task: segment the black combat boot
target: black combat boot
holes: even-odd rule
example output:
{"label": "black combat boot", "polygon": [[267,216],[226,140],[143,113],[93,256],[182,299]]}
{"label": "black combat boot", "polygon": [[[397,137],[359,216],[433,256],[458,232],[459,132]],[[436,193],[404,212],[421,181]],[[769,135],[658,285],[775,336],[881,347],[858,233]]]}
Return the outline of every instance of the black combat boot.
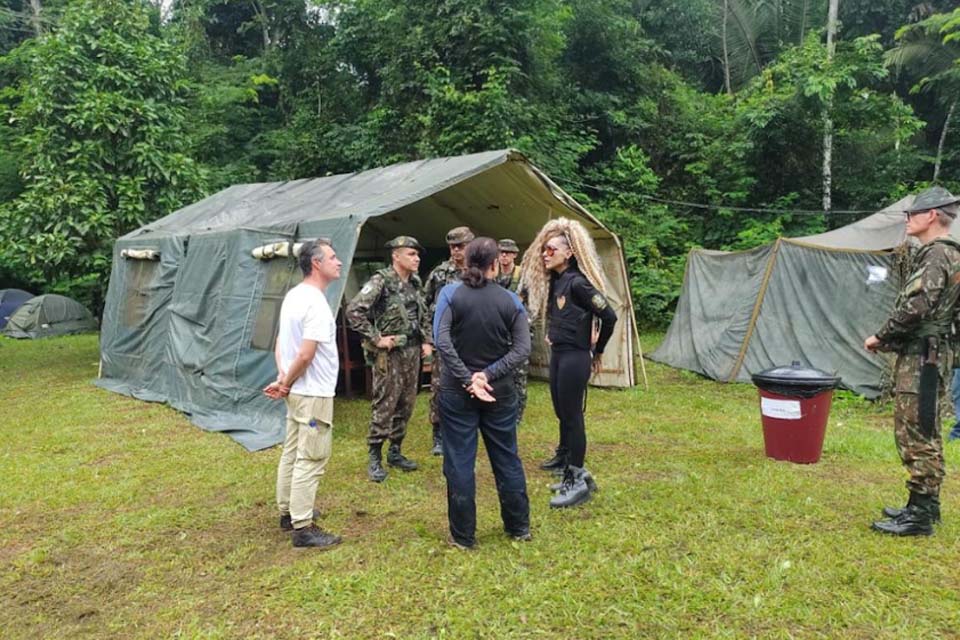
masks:
{"label": "black combat boot", "polygon": [[898,517],[873,523],[872,528],[879,532],[899,536],[906,536],[933,535],[933,518],[932,497],[927,495],[911,493],[910,502]]}
{"label": "black combat boot", "polygon": [[555,455],[550,459],[540,464],[541,470],[552,471],[563,470],[566,466],[568,452],[566,448],[558,445],[555,450]]}
{"label": "black combat boot", "polygon": [[[901,508],[893,507],[883,507],[882,514],[888,518],[893,519],[897,518],[904,513],[906,509],[912,505],[913,498],[914,494],[911,493],[910,498],[905,506]],[[931,517],[936,524],[941,522],[940,505],[939,496],[930,496],[931,500]]]}
{"label": "black combat boot", "polygon": [[294,530],[292,537],[293,547],[302,547],[327,548],[337,545],[342,541],[341,537],[322,530],[314,524],[303,528]]}
{"label": "black combat boot", "polygon": [[417,463],[404,456],[401,452],[401,443],[399,442],[392,442],[389,447],[387,457],[387,462],[389,466],[401,469],[406,472],[419,469]]}
{"label": "black combat boot", "polygon": [[443,456],[442,444],[442,440],[441,433],[439,425],[433,425],[433,445],[431,450],[431,454],[435,456]]}
{"label": "black combat boot", "polygon": [[576,506],[590,499],[591,493],[584,476],[584,469],[570,465],[565,469],[562,485],[557,495],[553,496],[549,503],[551,508],[564,508]]}
{"label": "black combat boot", "polygon": [[371,481],[379,483],[384,481],[387,477],[387,471],[383,468],[381,463],[382,459],[382,442],[369,445],[368,477]]}

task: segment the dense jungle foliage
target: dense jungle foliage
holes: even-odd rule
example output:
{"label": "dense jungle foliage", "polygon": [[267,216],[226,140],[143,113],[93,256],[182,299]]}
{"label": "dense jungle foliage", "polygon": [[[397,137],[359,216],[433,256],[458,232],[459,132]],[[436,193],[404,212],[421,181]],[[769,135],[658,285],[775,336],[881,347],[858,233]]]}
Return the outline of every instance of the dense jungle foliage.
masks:
{"label": "dense jungle foliage", "polygon": [[[646,325],[666,324],[680,288],[686,254],[692,247],[745,250],[781,235],[807,234],[843,225],[933,181],[960,190],[960,145],[954,145],[960,84],[960,9],[957,0],[840,0],[836,54],[829,58],[825,42],[826,0],[200,0],[0,0],[0,285],[68,293],[100,308],[115,237],[229,184],[330,175],[414,159],[518,147],[624,239],[639,321]],[[832,209],[824,214],[821,194],[823,131],[828,118],[833,130]]]}

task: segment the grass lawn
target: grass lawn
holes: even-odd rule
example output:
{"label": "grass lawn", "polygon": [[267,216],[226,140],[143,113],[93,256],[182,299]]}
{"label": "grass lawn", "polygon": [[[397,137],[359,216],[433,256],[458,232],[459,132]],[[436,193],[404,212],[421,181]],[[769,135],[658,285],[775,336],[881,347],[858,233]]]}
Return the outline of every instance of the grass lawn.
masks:
{"label": "grass lawn", "polygon": [[[931,539],[899,539],[880,536],[867,528],[884,504],[900,504],[906,495],[892,437],[891,410],[844,395],[834,403],[822,461],[814,466],[780,463],[764,458],[755,389],[746,385],[723,385],[648,362],[651,390],[589,391],[587,461],[602,490],[584,507],[553,512],[548,506],[550,478],[535,466],[552,452],[557,428],[545,383],[534,383],[519,446],[528,472],[534,542],[514,543],[502,535],[492,476],[482,450],[478,467],[478,552],[462,552],[446,546],[445,490],[440,459],[430,457],[425,395],[420,397],[405,451],[422,464],[416,473],[393,472],[383,486],[367,482],[365,437],[369,407],[363,400],[336,402],[334,457],[317,493],[322,525],[344,536],[344,544],[331,551],[295,550],[278,528],[273,495],[277,449],[251,454],[222,435],[204,433],[168,407],[129,399],[93,387],[98,357],[95,335],[27,342],[0,341],[0,597],[0,638],[82,637],[291,638],[931,638],[960,636],[960,506],[955,475],[948,476],[943,493],[944,522]],[[953,470],[960,445],[950,444],[946,455]],[[648,350],[660,339],[655,334],[644,339]]]}

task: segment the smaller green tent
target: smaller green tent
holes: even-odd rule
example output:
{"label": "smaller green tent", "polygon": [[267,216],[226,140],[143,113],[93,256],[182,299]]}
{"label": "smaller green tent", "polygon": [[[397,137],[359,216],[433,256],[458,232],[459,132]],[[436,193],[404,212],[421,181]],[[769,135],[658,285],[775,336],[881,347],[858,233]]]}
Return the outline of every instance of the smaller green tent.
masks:
{"label": "smaller green tent", "polygon": [[9,319],[3,330],[4,335],[14,338],[39,338],[91,331],[96,331],[98,327],[95,318],[82,304],[68,297],[52,294],[36,296],[24,303]]}

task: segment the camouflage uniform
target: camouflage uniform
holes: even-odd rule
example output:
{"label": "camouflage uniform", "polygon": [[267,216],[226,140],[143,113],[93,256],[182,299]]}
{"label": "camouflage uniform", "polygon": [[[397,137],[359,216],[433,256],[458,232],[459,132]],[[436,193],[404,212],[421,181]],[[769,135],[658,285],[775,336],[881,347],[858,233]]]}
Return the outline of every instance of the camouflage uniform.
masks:
{"label": "camouflage uniform", "polygon": [[[432,320],[435,311],[437,297],[444,286],[460,281],[462,272],[451,260],[446,260],[435,267],[428,276],[424,291],[425,301],[429,308],[429,315]],[[441,358],[433,358],[431,370],[431,395],[429,411],[429,419],[434,428],[435,434],[440,423],[438,406],[437,402],[440,377],[440,370]]]}
{"label": "camouflage uniform", "polygon": [[[517,423],[522,422],[527,402],[527,387],[529,360],[525,360],[513,373],[514,380],[518,396],[518,406]],[[497,283],[504,288],[516,293],[518,288],[520,268],[516,263],[511,274],[502,274],[497,277]],[[531,334],[533,333],[533,329],[531,325]],[[525,299],[522,295],[520,299]]]}
{"label": "camouflage uniform", "polygon": [[938,394],[943,397],[952,367],[953,347],[949,342],[957,300],[960,295],[960,245],[949,239],[939,238],[923,246],[915,256],[912,271],[898,297],[893,314],[876,334],[882,350],[897,352],[895,368],[895,438],[900,457],[910,476],[907,485],[910,492],[934,497],[938,496],[945,470],[939,410],[931,433],[921,427],[919,416],[920,375],[929,338],[936,340],[939,346],[938,370]]}
{"label": "camouflage uniform", "polygon": [[501,274],[497,276],[496,281],[502,287],[516,293],[518,286],[520,269],[518,265],[515,265],[512,272],[508,274]]}
{"label": "camouflage uniform", "polygon": [[[367,361],[373,370],[373,387],[372,412],[368,441],[371,445],[381,443],[386,439],[399,444],[405,436],[407,423],[413,412],[419,380],[421,343],[431,343],[431,319],[424,301],[420,278],[414,273],[405,283],[393,268],[389,267],[376,272],[349,304],[346,311],[346,318],[351,328],[363,336],[363,345]],[[401,335],[398,346],[390,351],[375,346],[381,336]]]}

